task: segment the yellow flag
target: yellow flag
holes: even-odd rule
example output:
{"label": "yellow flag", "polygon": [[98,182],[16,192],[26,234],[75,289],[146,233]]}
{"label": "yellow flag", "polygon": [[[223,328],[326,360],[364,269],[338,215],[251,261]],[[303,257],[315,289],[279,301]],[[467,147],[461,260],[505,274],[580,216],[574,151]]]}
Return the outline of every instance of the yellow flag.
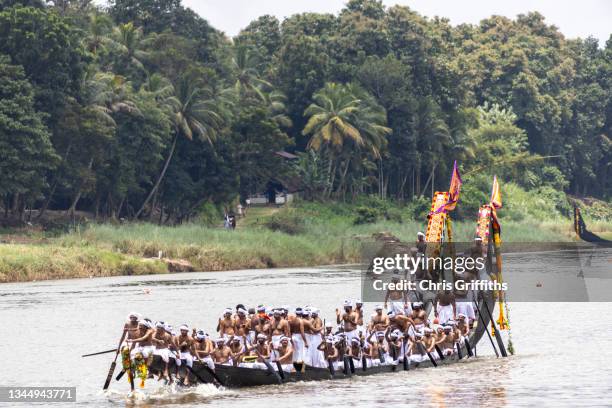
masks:
{"label": "yellow flag", "polygon": [[499,184],[496,176],[494,176],[493,186],[492,188],[491,201],[490,199],[491,205],[495,208],[501,208],[502,206],[502,200],[500,186]]}

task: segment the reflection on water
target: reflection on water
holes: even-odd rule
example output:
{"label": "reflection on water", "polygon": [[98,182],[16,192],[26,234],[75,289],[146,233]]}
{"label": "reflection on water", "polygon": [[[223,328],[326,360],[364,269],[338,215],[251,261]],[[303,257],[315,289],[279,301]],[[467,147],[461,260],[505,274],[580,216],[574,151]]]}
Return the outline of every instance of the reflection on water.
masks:
{"label": "reflection on water", "polygon": [[[239,303],[254,306],[261,303],[293,306],[310,304],[319,307],[326,318],[333,319],[335,309],[346,298],[357,298],[360,293],[360,274],[355,268],[311,268],[121,277],[0,285],[0,321],[6,330],[4,361],[6,369],[1,377],[0,385],[77,386],[77,406],[133,406],[144,407],[166,405],[224,407],[269,407],[281,404],[293,407],[313,407],[430,406],[434,407],[563,405],[612,406],[612,336],[598,335],[612,327],[612,303],[510,303],[513,341],[518,354],[507,359],[496,359],[486,336],[477,346],[478,359],[464,360],[455,365],[319,383],[303,383],[239,390],[218,390],[206,384],[187,391],[165,387],[151,380],[134,398],[126,398],[129,388],[126,381],[113,382],[108,394],[100,391],[113,355],[104,355],[82,359],[80,355],[115,347],[126,315],[133,310],[176,325],[185,322],[212,333],[220,312]],[[567,263],[567,257],[551,254],[543,261],[539,257],[536,267],[553,276],[559,275],[556,262]],[[610,268],[607,255],[606,259],[593,258],[593,265]],[[589,292],[602,286],[601,281],[592,280],[587,282]],[[575,269],[559,265],[564,275],[575,277]],[[513,265],[530,265],[531,254]],[[366,304],[368,314],[373,305]]]}

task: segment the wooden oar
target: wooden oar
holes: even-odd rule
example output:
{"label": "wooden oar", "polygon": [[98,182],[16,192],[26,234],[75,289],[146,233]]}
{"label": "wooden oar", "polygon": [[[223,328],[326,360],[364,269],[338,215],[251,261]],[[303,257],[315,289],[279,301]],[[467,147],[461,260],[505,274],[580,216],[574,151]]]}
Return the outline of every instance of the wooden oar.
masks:
{"label": "wooden oar", "polygon": [[441,349],[440,348],[436,343],[434,346],[434,347],[436,351],[440,358],[440,360],[444,360],[445,358],[443,354]]}
{"label": "wooden oar", "polygon": [[[280,375],[277,371],[275,371],[271,364],[267,361],[266,360],[257,349],[258,348],[254,348],[255,351],[258,356],[262,360],[266,367],[268,371],[269,372],[276,377],[278,385],[282,383],[282,379]],[[283,369],[280,367],[279,365],[279,369]]]}
{"label": "wooden oar", "polygon": [[120,340],[118,346],[116,350],[116,353],[112,363],[109,369],[109,371],[103,387],[103,390],[107,390],[109,388],[115,368],[116,368],[116,360],[120,352],[121,347],[126,331],[124,330],[120,338]]}
{"label": "wooden oar", "polygon": [[405,342],[404,338],[403,340],[402,338],[402,345],[403,363],[403,369],[404,371],[408,371],[409,370],[408,359],[406,355]]}
{"label": "wooden oar", "polygon": [[484,321],[484,319],[476,301],[474,301],[474,303],[482,324],[484,326],[484,330],[487,334],[493,349],[495,353],[497,358],[499,358],[499,354],[495,346],[491,335]]}
{"label": "wooden oar", "polygon": [[502,356],[507,358],[507,353],[501,337],[501,335],[496,325],[486,300],[483,300],[484,305],[490,319],[491,325],[494,330],[497,343]]}
{"label": "wooden oar", "polygon": [[457,354],[459,360],[461,360],[463,358],[461,350],[461,347],[459,342],[456,342]]}
{"label": "wooden oar", "polygon": [[471,346],[468,340],[467,336],[465,336],[464,339],[464,341],[466,348],[468,356],[468,358],[474,356]]}
{"label": "wooden oar", "polygon": [[[188,366],[186,362],[185,362],[184,366],[187,371],[195,376],[197,380],[204,384],[208,383],[208,382],[201,378],[192,368]],[[176,360],[181,360],[180,358],[180,354],[174,351],[175,350],[170,350],[173,355],[174,355]],[[177,372],[177,379],[178,377],[178,370]]]}
{"label": "wooden oar", "polygon": [[111,349],[104,351],[88,354],[82,355],[82,357],[87,357],[104,354],[115,352],[118,350],[115,348],[113,349]]}
{"label": "wooden oar", "polygon": [[419,352],[424,353],[422,352],[426,353],[431,362],[434,367],[437,367],[437,364],[434,358],[429,351],[426,350],[421,342],[417,342],[417,347],[419,348]]}

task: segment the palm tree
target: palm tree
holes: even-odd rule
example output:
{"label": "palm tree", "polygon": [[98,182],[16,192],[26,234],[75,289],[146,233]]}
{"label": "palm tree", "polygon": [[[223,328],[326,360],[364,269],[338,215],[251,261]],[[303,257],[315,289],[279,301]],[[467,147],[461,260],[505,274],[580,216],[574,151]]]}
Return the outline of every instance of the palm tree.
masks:
{"label": "palm tree", "polygon": [[244,44],[238,43],[234,49],[235,53],[232,59],[232,64],[237,76],[235,84],[235,88],[237,95],[242,96],[254,95],[262,101],[266,100],[263,88],[271,89],[273,87],[271,83],[261,78],[260,73],[261,65],[259,55],[251,48]]}
{"label": "palm tree", "polygon": [[308,143],[308,147],[318,151],[325,147],[340,150],[347,139],[360,146],[364,144],[361,133],[356,127],[356,114],[359,109],[360,100],[350,93],[342,84],[328,83],[313,95],[314,102],[305,110],[304,115],[310,117],[302,132],[303,136],[312,135]]}
{"label": "palm tree", "polygon": [[198,82],[188,75],[184,75],[177,82],[174,96],[166,98],[166,102],[171,108],[171,118],[174,126],[174,136],[165,162],[155,184],[135,216],[135,219],[139,217],[159,187],[166,173],[174,154],[177,142],[181,136],[191,141],[196,136],[212,145],[216,138],[219,131],[229,118],[231,102],[230,95],[223,90],[218,91],[210,86]]}
{"label": "palm tree", "polygon": [[99,48],[104,45],[113,42],[108,36],[112,29],[112,21],[108,15],[100,13],[93,13],[89,15],[89,23],[88,27],[89,33],[85,40],[86,48],[95,55],[97,54]]}
{"label": "palm tree", "polygon": [[136,66],[140,70],[145,71],[143,62],[150,54],[144,50],[146,42],[144,39],[142,28],[134,26],[135,25],[131,22],[125,24],[121,24],[114,29],[114,36],[120,52],[127,60],[129,64]]}
{"label": "palm tree", "polygon": [[280,91],[275,90],[264,94],[264,101],[267,106],[269,117],[281,128],[290,128],[293,124],[291,119],[286,113],[287,108],[285,104],[286,100],[286,96]]}
{"label": "palm tree", "polygon": [[381,159],[381,151],[386,145],[386,137],[392,130],[385,126],[386,120],[386,112],[375,100],[371,95],[361,88],[355,85],[344,85],[333,83],[329,83],[313,95],[314,103],[309,106],[304,113],[309,119],[302,133],[306,136],[311,135],[307,147],[317,151],[325,150],[330,158],[329,165],[330,184],[333,188],[338,162],[342,162],[340,189],[344,186],[347,174],[353,158],[359,158],[361,153],[370,154],[376,159]]}

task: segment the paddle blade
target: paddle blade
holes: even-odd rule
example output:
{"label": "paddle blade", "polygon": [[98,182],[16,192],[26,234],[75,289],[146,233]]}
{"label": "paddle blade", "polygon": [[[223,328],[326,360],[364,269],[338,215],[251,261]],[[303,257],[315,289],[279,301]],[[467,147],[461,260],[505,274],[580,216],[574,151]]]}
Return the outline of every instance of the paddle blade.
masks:
{"label": "paddle blade", "polygon": [[473,352],[470,344],[467,338],[467,336],[464,341],[465,341],[466,350],[467,350],[468,357],[472,357],[473,356]]}
{"label": "paddle blade", "polygon": [[118,381],[122,378],[125,373],[125,370],[123,370],[116,376],[115,380],[116,378],[116,381]]}
{"label": "paddle blade", "polygon": [[116,367],[116,361],[113,361],[110,367],[106,380],[104,384],[103,390],[107,390],[109,387],[110,383],[112,379],[113,374]]}

